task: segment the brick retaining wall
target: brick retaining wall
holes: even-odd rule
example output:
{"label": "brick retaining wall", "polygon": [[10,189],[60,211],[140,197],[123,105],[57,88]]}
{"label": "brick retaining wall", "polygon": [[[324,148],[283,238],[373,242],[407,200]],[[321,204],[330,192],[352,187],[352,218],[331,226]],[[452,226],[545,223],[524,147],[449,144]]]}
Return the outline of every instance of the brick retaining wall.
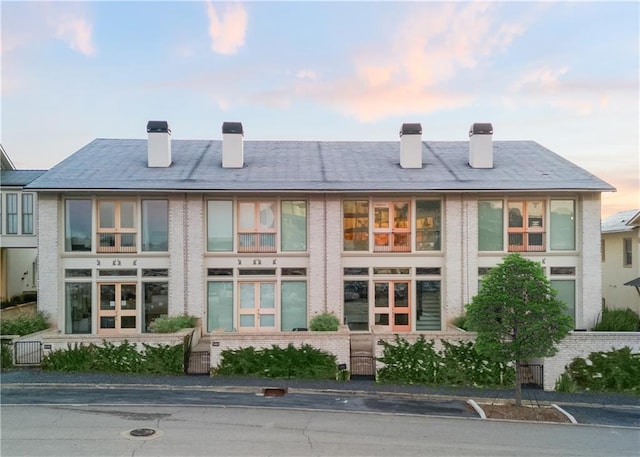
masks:
{"label": "brick retaining wall", "polygon": [[633,352],[640,352],[640,332],[573,332],[564,339],[557,345],[558,351],[554,357],[544,358],[544,390],[554,390],[556,381],[565,370],[565,368],[575,357],[587,358],[590,353],[595,352],[607,352],[613,349],[620,349],[624,347],[630,347]]}
{"label": "brick retaining wall", "polygon": [[222,351],[229,349],[233,350],[251,346],[257,349],[270,348],[274,345],[285,349],[291,342],[297,347],[307,344],[315,348],[336,355],[337,364],[346,364],[348,370],[350,365],[350,335],[348,330],[341,329],[335,332],[284,332],[276,334],[250,333],[212,333],[210,337],[211,341],[211,367],[215,368],[220,364]]}

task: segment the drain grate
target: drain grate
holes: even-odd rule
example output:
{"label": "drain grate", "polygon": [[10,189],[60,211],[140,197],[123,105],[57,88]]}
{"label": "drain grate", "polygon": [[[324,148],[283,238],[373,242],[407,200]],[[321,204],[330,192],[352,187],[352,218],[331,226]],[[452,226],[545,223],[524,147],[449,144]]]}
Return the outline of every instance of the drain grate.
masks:
{"label": "drain grate", "polygon": [[129,433],[131,436],[138,437],[148,437],[153,435],[157,432],[153,429],[147,428],[141,428],[139,429],[135,429],[130,431]]}
{"label": "drain grate", "polygon": [[287,390],[286,388],[264,388],[263,391],[263,396],[268,397],[284,396],[286,394]]}

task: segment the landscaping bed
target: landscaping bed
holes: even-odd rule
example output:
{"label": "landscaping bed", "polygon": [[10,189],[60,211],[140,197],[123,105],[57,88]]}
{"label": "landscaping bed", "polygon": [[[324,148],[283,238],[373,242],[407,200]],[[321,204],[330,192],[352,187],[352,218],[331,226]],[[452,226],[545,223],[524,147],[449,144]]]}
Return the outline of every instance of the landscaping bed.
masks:
{"label": "landscaping bed", "polygon": [[485,413],[488,419],[502,419],[513,420],[534,421],[564,423],[570,423],[570,420],[565,415],[555,408],[550,406],[518,406],[508,403],[506,404],[479,404]]}

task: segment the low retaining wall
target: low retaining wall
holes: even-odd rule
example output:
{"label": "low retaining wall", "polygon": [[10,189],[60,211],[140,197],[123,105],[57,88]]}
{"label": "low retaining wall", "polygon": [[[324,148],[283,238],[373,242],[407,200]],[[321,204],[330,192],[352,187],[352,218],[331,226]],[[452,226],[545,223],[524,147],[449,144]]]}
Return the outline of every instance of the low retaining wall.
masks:
{"label": "low retaining wall", "polygon": [[215,332],[210,335],[211,343],[210,363],[213,368],[219,366],[221,359],[221,353],[225,350],[234,350],[251,346],[257,349],[270,348],[274,345],[285,349],[291,342],[296,348],[306,344],[315,348],[336,355],[337,364],[346,364],[350,370],[350,335],[347,329],[334,332],[316,332],[312,331],[300,332],[285,332],[268,334],[260,333],[235,333]]}
{"label": "low retaining wall", "polygon": [[0,310],[0,319],[6,319],[15,318],[20,316],[33,315],[37,312],[37,302],[30,302],[6,308]]}
{"label": "low retaining wall", "polygon": [[103,336],[90,334],[84,335],[76,335],[60,334],[56,332],[44,332],[40,334],[38,339],[43,343],[43,355],[45,356],[54,350],[65,349],[71,344],[72,348],[75,344],[84,345],[94,344],[100,346],[105,341],[115,344],[123,343],[125,340],[131,344],[135,344],[138,350],[143,350],[143,343],[149,345],[167,345],[174,346],[179,344],[183,344],[190,341],[191,347],[194,346],[195,337],[192,337],[195,331],[194,327],[181,330],[175,333],[152,333],[138,334],[123,336]]}
{"label": "low retaining wall", "polygon": [[630,347],[633,352],[640,352],[640,332],[572,332],[557,345],[558,351],[555,356],[544,359],[544,390],[554,390],[556,382],[565,369],[576,357],[587,358],[590,353],[595,352],[606,352],[616,349],[620,349],[624,347]]}

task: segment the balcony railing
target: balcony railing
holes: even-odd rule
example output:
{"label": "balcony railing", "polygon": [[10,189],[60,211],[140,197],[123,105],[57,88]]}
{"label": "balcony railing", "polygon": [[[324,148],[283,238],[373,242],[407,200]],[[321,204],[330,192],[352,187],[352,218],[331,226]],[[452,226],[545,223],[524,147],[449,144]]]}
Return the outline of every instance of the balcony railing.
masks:
{"label": "balcony railing", "polygon": [[374,233],[374,252],[411,252],[411,233]]}
{"label": "balcony railing", "polygon": [[545,232],[512,232],[508,234],[508,248],[509,252],[545,252],[546,234]]}
{"label": "balcony railing", "polygon": [[97,252],[102,253],[133,253],[137,252],[136,241],[136,233],[100,232],[102,233],[98,233],[98,243]]}
{"label": "balcony railing", "polygon": [[238,252],[265,253],[269,253],[276,252],[276,234],[271,232],[267,233],[239,233],[238,238]]}

